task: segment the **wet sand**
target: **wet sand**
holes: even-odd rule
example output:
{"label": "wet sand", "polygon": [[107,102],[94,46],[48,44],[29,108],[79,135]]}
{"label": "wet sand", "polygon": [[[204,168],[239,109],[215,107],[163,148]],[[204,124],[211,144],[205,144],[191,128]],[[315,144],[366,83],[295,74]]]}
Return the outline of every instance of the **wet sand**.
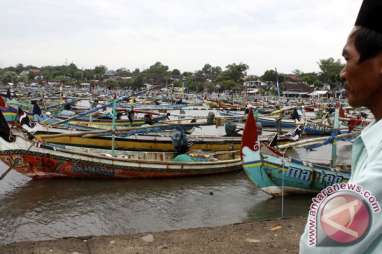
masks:
{"label": "wet sand", "polygon": [[0,246],[0,253],[5,254],[28,253],[51,254],[49,253],[67,254],[132,254],[155,253],[161,254],[169,253],[173,254],[194,253],[217,253],[221,254],[225,253],[229,254],[260,253],[268,254],[275,253],[298,253],[298,242],[306,221],[306,217],[294,217],[294,218],[259,221],[235,224],[217,227],[188,229],[150,233],[133,234],[112,236],[107,236],[67,238],[49,241],[31,242],[23,242]]}

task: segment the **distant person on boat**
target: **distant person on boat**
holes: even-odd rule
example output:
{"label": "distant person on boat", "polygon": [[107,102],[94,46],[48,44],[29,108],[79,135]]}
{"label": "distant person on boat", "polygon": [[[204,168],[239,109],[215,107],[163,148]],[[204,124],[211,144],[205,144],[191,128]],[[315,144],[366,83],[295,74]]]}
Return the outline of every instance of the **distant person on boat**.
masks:
{"label": "distant person on boat", "polygon": [[36,100],[34,100],[31,102],[33,106],[32,110],[32,114],[34,119],[34,121],[39,122],[42,118],[42,112]]}
{"label": "distant person on boat", "polygon": [[295,120],[300,121],[301,118],[297,109],[298,108],[294,108],[291,116],[291,119]]}
{"label": "distant person on boat", "polygon": [[364,0],[360,9],[355,25],[348,38],[342,53],[346,61],[340,75],[346,86],[349,105],[353,107],[367,107],[374,116],[375,120],[367,126],[353,142],[351,178],[348,183],[341,183],[328,187],[315,197],[310,208],[308,220],[305,231],[300,240],[300,254],[323,254],[334,253],[359,254],[363,253],[374,254],[382,254],[382,131],[382,14],[382,0]]}
{"label": "distant person on boat", "polygon": [[148,113],[144,115],[144,123],[147,124],[152,125],[153,123],[153,119],[151,114],[149,113]]}
{"label": "distant person on boat", "polygon": [[8,88],[6,93],[6,97],[9,99],[12,99],[12,97],[11,93],[10,88]]}
{"label": "distant person on boat", "polygon": [[21,107],[18,108],[17,117],[17,121],[20,125],[21,126],[26,125],[31,128],[35,127],[34,126],[34,123],[31,122],[28,116],[21,108]]}
{"label": "distant person on boat", "polygon": [[132,107],[128,112],[128,119],[131,125],[132,123],[133,125],[134,117],[134,108]]}

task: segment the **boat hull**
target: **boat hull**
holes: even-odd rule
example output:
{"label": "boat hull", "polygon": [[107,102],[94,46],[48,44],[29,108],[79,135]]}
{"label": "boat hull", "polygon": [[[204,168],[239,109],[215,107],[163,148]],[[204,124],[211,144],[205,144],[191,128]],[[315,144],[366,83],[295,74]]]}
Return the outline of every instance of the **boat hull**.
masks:
{"label": "boat hull", "polygon": [[[121,150],[142,151],[152,151],[171,152],[175,150],[170,137],[150,136],[129,136],[131,137],[122,138],[116,137],[114,145],[115,149]],[[227,139],[215,137],[210,139],[202,138],[190,138],[191,145],[190,150],[222,151],[240,150],[241,139],[240,137]],[[88,137],[68,136],[54,137],[44,136],[44,141],[49,143],[88,147],[110,149],[112,146],[112,141],[111,137]]]}
{"label": "boat hull", "polygon": [[251,181],[256,184],[256,186],[265,192],[273,196],[278,196],[290,194],[297,194],[316,193],[331,185],[348,181],[350,177],[350,173],[342,172],[338,172],[326,167],[311,164],[296,160],[284,160],[277,157],[264,155],[260,160],[245,162],[243,166],[245,172]]}
{"label": "boat hull", "polygon": [[[263,117],[258,117],[257,122],[261,123],[261,126],[264,128],[277,128],[279,123],[277,122],[275,118]],[[295,121],[291,120],[281,120],[281,126],[279,127],[288,129],[292,128],[296,128],[298,125]]]}
{"label": "boat hull", "polygon": [[223,161],[209,162],[184,162],[162,161],[133,160],[121,159],[105,158],[101,156],[71,154],[43,149],[39,152],[22,150],[2,151],[0,154],[0,159],[5,162],[8,166],[12,165],[15,170],[34,179],[55,178],[123,178],[127,179],[140,178],[157,178],[206,175],[226,173],[242,170],[240,159],[235,159]]}

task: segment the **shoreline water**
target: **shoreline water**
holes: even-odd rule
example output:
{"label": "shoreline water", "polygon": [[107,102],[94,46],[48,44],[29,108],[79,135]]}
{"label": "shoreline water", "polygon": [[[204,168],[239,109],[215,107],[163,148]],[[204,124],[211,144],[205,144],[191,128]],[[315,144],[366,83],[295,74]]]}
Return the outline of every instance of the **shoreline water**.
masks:
{"label": "shoreline water", "polygon": [[228,253],[232,254],[239,253],[262,253],[266,254],[275,253],[298,253],[298,243],[306,221],[306,217],[299,217],[288,218],[240,223],[216,227],[206,227],[147,233],[107,236],[95,236],[62,238],[57,240],[30,242],[19,242],[6,245],[0,245],[0,253],[4,254],[25,253],[31,253],[48,254],[53,253],[66,254],[100,254],[104,253],[113,254],[169,253],[175,254],[186,253],[217,253],[221,254]]}

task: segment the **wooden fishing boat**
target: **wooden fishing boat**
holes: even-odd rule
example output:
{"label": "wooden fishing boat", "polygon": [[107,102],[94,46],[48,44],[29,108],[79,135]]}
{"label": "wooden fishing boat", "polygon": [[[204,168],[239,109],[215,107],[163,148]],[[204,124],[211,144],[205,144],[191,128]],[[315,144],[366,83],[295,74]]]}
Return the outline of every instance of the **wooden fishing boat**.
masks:
{"label": "wooden fishing boat", "polygon": [[300,126],[299,125],[296,129],[292,130],[287,133],[283,135],[276,134],[271,141],[269,145],[273,147],[274,146],[281,144],[287,144],[285,143],[295,142],[299,140],[302,134],[302,127]]}
{"label": "wooden fishing boat", "polygon": [[23,174],[35,179],[48,178],[154,178],[207,175],[231,172],[241,170],[241,163],[238,152],[216,153],[212,156],[196,156],[180,155],[186,157],[186,160],[178,159],[174,160],[170,160],[173,154],[159,153],[152,153],[148,152],[144,153],[118,152],[114,157],[109,149],[103,152],[95,149],[59,147],[48,145],[35,143],[23,137],[22,133],[17,133],[15,141],[9,142],[0,137],[0,159],[5,162],[8,166]]}
{"label": "wooden fishing boat", "polygon": [[[258,122],[260,122],[262,127],[267,128],[278,128],[278,126],[279,124],[277,119],[276,118],[263,116],[258,116],[257,119]],[[290,119],[282,119],[280,124],[281,124],[280,128],[283,128],[287,129],[296,128],[304,122],[298,122],[294,120]]]}
{"label": "wooden fishing boat", "polygon": [[204,102],[208,105],[210,109],[217,108],[221,109],[234,110],[240,110],[244,109],[244,106],[238,104],[228,103],[221,100],[209,100],[205,99]]}
{"label": "wooden fishing boat", "polygon": [[251,109],[245,125],[242,142],[242,147],[243,167],[250,180],[260,189],[273,196],[277,196],[289,194],[304,193],[315,193],[333,184],[347,181],[350,177],[350,173],[341,171],[341,170],[318,164],[307,162],[286,157],[279,153],[269,154],[265,154],[260,151],[260,144],[257,137],[256,122]]}
{"label": "wooden fishing boat", "polygon": [[[105,118],[100,118],[94,117],[91,119],[88,117],[81,117],[83,118],[70,120],[69,123],[76,125],[83,126],[100,129],[110,129],[112,125],[112,120],[113,119],[104,117]],[[134,121],[130,121],[127,119],[119,119],[115,121],[115,124],[117,128],[121,128],[129,126],[138,126],[149,123],[143,119],[135,119]],[[167,120],[167,116],[157,116],[152,118],[151,119],[151,124],[160,122],[161,121]],[[65,118],[58,118],[61,120],[65,120]]]}
{"label": "wooden fishing boat", "polygon": [[314,136],[332,135],[330,134],[333,132],[333,128],[329,126],[324,125],[311,122],[309,122],[304,125],[304,134]]}
{"label": "wooden fishing boat", "polygon": [[[140,133],[129,133],[129,128],[123,133],[117,134],[114,138],[114,149],[119,150],[144,151],[150,151],[173,152],[174,148],[173,142],[171,137],[175,130],[182,129],[186,131],[194,126],[193,124],[186,125],[169,125],[157,127],[156,126],[142,127]],[[49,143],[76,146],[80,146],[96,148],[110,149],[113,145],[112,132],[110,131],[93,130],[89,131],[80,131],[68,128],[54,128],[36,123],[32,128],[23,124],[23,128],[29,133],[33,135],[38,139],[44,142]],[[240,150],[241,137],[231,137],[212,135],[191,135],[187,138],[190,144],[190,150],[221,151]],[[157,132],[156,135],[151,133]]]}
{"label": "wooden fishing boat", "polygon": [[[207,118],[201,119],[195,117],[191,119],[171,120],[167,120],[166,116],[161,116],[153,118],[150,124],[160,123],[169,124],[186,124],[193,123],[195,127],[202,125],[211,125],[214,121],[210,123],[205,119]],[[107,130],[112,128],[112,121],[107,119],[94,119],[91,121],[83,119],[81,120],[74,119],[67,122],[71,123],[69,124],[75,125]],[[148,124],[148,122],[144,120],[134,120],[132,123],[128,120],[116,120],[115,123],[116,129],[119,129],[134,126],[140,126],[144,124]]]}
{"label": "wooden fishing boat", "polygon": [[[115,137],[115,149],[121,150],[144,151],[156,151],[169,152],[174,151],[171,136],[149,135],[134,135],[130,136],[122,137],[119,136]],[[112,145],[112,139],[111,135],[93,137],[79,136],[61,135],[63,136],[46,135],[46,133],[40,133],[35,136],[48,143],[60,144],[78,146],[84,146],[96,148],[110,148]],[[240,150],[241,137],[230,137],[208,136],[189,136],[188,140],[191,143],[190,150],[222,151],[235,150]]]}

